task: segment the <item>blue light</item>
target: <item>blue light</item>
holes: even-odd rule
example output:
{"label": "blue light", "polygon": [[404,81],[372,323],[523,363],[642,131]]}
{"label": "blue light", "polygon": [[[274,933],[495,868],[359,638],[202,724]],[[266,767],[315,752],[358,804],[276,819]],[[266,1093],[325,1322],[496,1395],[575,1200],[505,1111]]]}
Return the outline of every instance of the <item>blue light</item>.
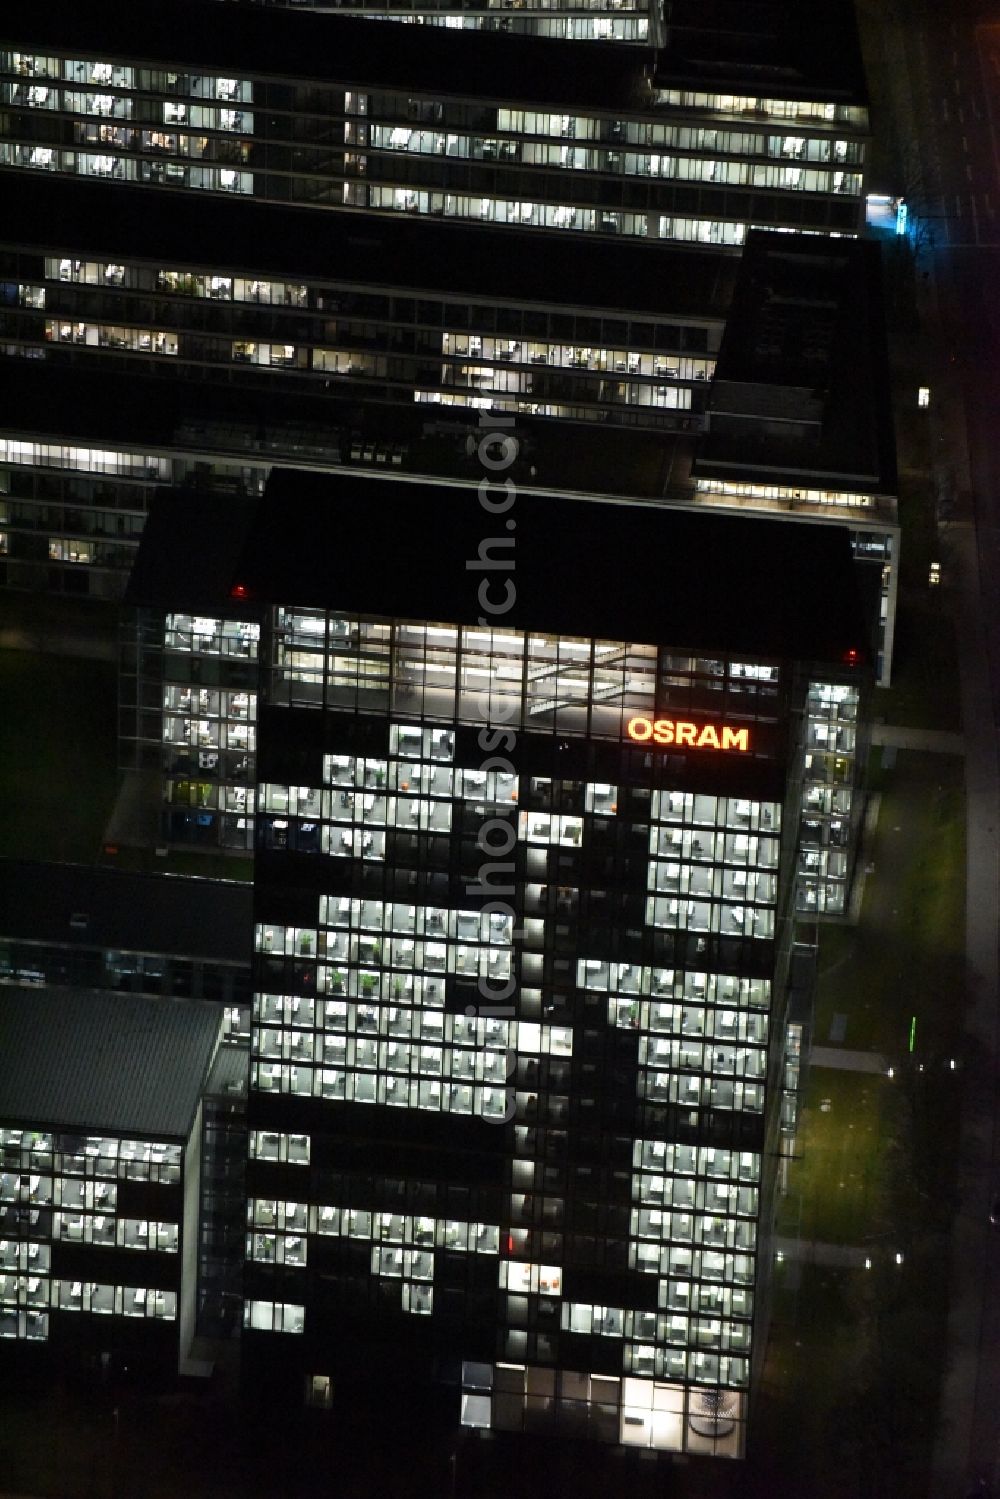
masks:
{"label": "blue light", "polygon": [[904,199],[900,199],[897,205],[895,232],[897,236],[901,236],[906,235],[908,214],[908,209]]}

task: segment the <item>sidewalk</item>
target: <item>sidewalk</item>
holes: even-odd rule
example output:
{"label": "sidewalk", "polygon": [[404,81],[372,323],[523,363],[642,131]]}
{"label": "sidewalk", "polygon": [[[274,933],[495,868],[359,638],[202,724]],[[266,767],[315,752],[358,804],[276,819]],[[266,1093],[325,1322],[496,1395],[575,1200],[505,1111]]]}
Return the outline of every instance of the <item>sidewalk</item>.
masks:
{"label": "sidewalk", "polygon": [[992,675],[1000,657],[991,659],[989,618],[979,564],[974,477],[970,468],[964,397],[957,375],[943,361],[946,322],[955,322],[951,289],[931,256],[928,277],[917,282],[918,311],[923,329],[927,371],[936,391],[929,413],[932,460],[939,495],[950,486],[967,503],[959,505],[961,519],[944,509],[938,515],[938,534],[948,539],[953,573],[954,625],[958,650],[966,782],[966,991],[965,1030],[971,1062],[963,1095],[956,1190],[957,1204],[951,1228],[947,1346],[930,1487],[936,1499],[964,1499],[971,1476],[981,1471],[980,1421],[995,1426],[996,1391],[1000,1386],[1000,1348],[994,1335],[1000,1303],[995,1251],[988,1222],[992,1163],[996,1158],[998,1127],[995,1081],[998,1061],[998,928],[1000,921],[1000,771]]}
{"label": "sidewalk", "polygon": [[952,532],[952,545],[960,571],[958,631],[963,714],[966,725],[967,863],[966,952],[967,956],[966,1031],[979,1076],[970,1078],[964,1094],[959,1152],[958,1207],[952,1223],[948,1349],[933,1467],[933,1493],[947,1499],[964,1494],[967,1475],[975,1463],[973,1437],[978,1397],[991,1402],[990,1390],[995,1394],[998,1351],[984,1334],[991,1306],[988,1295],[991,1249],[987,1219],[991,1172],[982,1165],[994,1158],[996,1098],[991,1080],[996,1074],[998,1047],[998,829],[1000,825],[997,749],[987,643],[978,609],[980,585],[975,535]]}
{"label": "sidewalk", "polygon": [[809,1060],[810,1067],[823,1067],[868,1073],[883,1076],[887,1073],[888,1065],[884,1057],[875,1052],[836,1047],[812,1045]]}
{"label": "sidewalk", "polygon": [[839,1268],[864,1268],[867,1260],[871,1259],[871,1250],[862,1247],[834,1244],[776,1236],[772,1241],[773,1251],[789,1261]]}
{"label": "sidewalk", "polygon": [[961,756],[965,754],[965,734],[939,730],[915,729],[876,722],[871,729],[871,745],[907,750],[912,750]]}

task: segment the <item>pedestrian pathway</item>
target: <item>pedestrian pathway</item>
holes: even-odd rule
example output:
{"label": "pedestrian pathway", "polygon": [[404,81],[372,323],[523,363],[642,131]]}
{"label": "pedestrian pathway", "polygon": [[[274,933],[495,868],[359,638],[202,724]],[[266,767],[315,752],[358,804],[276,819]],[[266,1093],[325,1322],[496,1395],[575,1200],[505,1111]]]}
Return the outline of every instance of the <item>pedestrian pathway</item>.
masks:
{"label": "pedestrian pathway", "polygon": [[963,734],[939,730],[916,729],[875,722],[872,729],[871,740],[873,745],[899,749],[923,751],[962,756],[965,752],[965,740]]}
{"label": "pedestrian pathway", "polygon": [[881,1075],[886,1075],[888,1068],[885,1058],[879,1053],[846,1048],[814,1045],[810,1051],[810,1066],[839,1069]]}
{"label": "pedestrian pathway", "polygon": [[803,1240],[777,1235],[772,1241],[773,1251],[784,1259],[837,1268],[864,1268],[866,1263],[871,1257],[871,1251],[863,1247],[834,1244],[815,1240]]}

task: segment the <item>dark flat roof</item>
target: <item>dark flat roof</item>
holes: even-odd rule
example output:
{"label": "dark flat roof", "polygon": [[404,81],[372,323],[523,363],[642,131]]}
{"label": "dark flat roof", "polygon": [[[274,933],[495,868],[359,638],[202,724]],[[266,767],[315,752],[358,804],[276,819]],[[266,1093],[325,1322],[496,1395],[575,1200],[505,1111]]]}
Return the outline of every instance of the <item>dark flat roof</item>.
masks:
{"label": "dark flat roof", "polygon": [[41,253],[118,261],[136,259],[167,267],[397,289],[402,296],[425,290],[458,298],[549,303],[611,312],[724,317],[731,299],[738,263],[733,256],[626,238],[617,241],[503,227],[442,223],[399,215],[372,215],[340,208],[324,211],[194,193],[13,171],[2,178],[5,212],[0,238],[16,246],[35,248]]}
{"label": "dark flat roof", "polygon": [[735,89],[739,93],[775,94],[815,101],[866,102],[866,84],[853,0],[826,0],[806,5],[801,0],[669,0],[666,45],[656,58],[656,82],[665,87],[674,79],[688,83],[696,77],[705,88]]}
{"label": "dark flat roof", "polygon": [[[835,663],[851,648],[863,650],[867,635],[846,527],[806,525],[547,495],[522,494],[506,520],[487,515],[473,493],[441,486],[274,470],[234,580],[256,600],[425,620],[476,623],[484,611],[476,595],[481,578],[490,577],[490,600],[505,599],[504,579],[513,579],[517,603],[495,621],[500,626]],[[482,571],[465,567],[490,536],[487,558],[514,558],[512,573],[496,563]]]}
{"label": "dark flat roof", "polygon": [[[709,398],[709,428],[700,445],[694,471],[698,475],[722,475],[729,469],[749,479],[754,468],[803,482],[814,472],[866,492],[896,493],[895,443],[890,401],[891,381],[882,293],[881,250],[877,242],[858,239],[795,236],[755,230],[748,234]],[[818,440],[784,439],[746,423],[732,433],[721,430],[727,413],[777,412],[784,404],[788,410],[811,407],[822,416]]]}
{"label": "dark flat roof", "polygon": [[[254,619],[260,615],[259,606],[242,607],[228,592],[245,544],[254,508],[248,501],[177,488],[163,492],[149,510],[124,597],[124,603],[182,612],[214,615],[221,611],[230,617]],[[243,960],[249,959],[250,926],[244,933]],[[249,899],[245,914],[249,920]]]}
{"label": "dark flat roof", "polygon": [[220,1035],[224,1007],[207,1002],[112,995],[101,991],[2,987],[0,995],[0,1119],[25,1126],[183,1139],[189,1132]]}
{"label": "dark flat roof", "polygon": [[[649,51],[613,43],[581,42],[386,21],[374,29],[354,18],[312,11],[292,13],[281,9],[211,5],[202,0],[158,0],[155,5],[138,6],[125,0],[48,0],[29,14],[26,7],[5,7],[0,24],[0,40],[16,48],[64,50],[111,61],[170,64],[174,69],[363,85],[443,97],[501,99],[514,103],[580,107],[623,112],[654,107],[644,85]],[[757,5],[761,25],[754,46],[745,22],[741,47],[722,30],[673,31],[677,40],[661,54],[660,71],[668,79],[743,83],[742,91],[776,92],[793,97],[843,97],[857,91],[854,53],[840,36],[849,22],[845,0],[826,0],[819,6]],[[781,15],[785,31],[776,29],[771,13]]]}
{"label": "dark flat roof", "polygon": [[240,883],[125,872],[101,867],[0,859],[0,935],[6,938],[172,955],[249,965],[252,939],[252,906],[250,886]]}
{"label": "dark flat roof", "polygon": [[[366,440],[405,444],[407,469],[477,483],[483,474],[476,460],[465,455],[465,433],[476,429],[478,412],[450,412],[429,404],[382,404],[347,391],[342,395],[283,384],[281,376],[264,370],[256,385],[234,386],[215,381],[195,382],[160,367],[156,374],[120,373],[102,368],[98,380],[92,368],[50,365],[41,361],[0,360],[0,431],[15,438],[128,447],[153,454],[160,449],[207,454],[259,466],[281,461],[328,464],[349,460],[351,431],[360,431]],[[514,474],[525,489],[568,488],[590,493],[687,500],[691,498],[690,470],[695,438],[690,434],[660,433],[550,419],[517,418],[527,455]]]}

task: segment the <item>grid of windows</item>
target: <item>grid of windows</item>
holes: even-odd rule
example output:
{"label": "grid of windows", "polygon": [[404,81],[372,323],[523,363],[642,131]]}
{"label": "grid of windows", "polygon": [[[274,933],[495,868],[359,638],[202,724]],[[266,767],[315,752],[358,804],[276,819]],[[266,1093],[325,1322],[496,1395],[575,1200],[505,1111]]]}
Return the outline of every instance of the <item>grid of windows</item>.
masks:
{"label": "grid of windows", "polygon": [[[271,699],[278,704],[320,706],[421,714],[425,718],[480,724],[487,706],[491,717],[510,726],[557,727],[563,733],[622,740],[627,716],[651,711],[655,696],[656,650],[654,646],[536,634],[497,628],[385,622],[323,614],[319,611],[281,609],[276,612],[274,657],[271,672]],[[502,571],[508,542],[501,537],[483,555]]]}
{"label": "grid of windows", "polygon": [[309,1135],[261,1130],[252,1130],[250,1134],[250,1159],[305,1165],[309,1165],[311,1144]]}
{"label": "grid of windows", "polygon": [[257,694],[254,667],[259,651],[260,627],[256,622],[174,613],[164,616],[162,633],[163,665],[160,731],[169,830],[183,833],[186,823],[195,822],[193,831],[233,849],[252,848],[256,792],[253,784],[256,755]]}
{"label": "grid of windows", "polygon": [[[507,1362],[493,1364],[462,1363],[462,1424],[474,1427],[543,1432],[555,1419],[581,1435],[634,1447],[725,1457],[737,1457],[743,1452],[747,1397],[733,1389],[625,1375],[621,1377]],[[580,1325],[597,1320],[601,1334],[613,1337],[619,1309],[581,1305],[577,1314]],[[728,1358],[702,1352],[691,1356],[692,1379],[708,1376],[714,1363],[728,1362]],[[646,1326],[651,1314],[636,1314],[633,1327]]]}
{"label": "grid of windows", "polygon": [[809,505],[835,505],[856,509],[876,507],[878,503],[878,496],[868,493],[811,488],[804,485],[768,484],[729,481],[714,478],[694,480],[696,493],[723,497],[772,500],[781,500]]}
{"label": "grid of windows", "polygon": [[[0,98],[11,107],[10,139],[0,145],[0,164],[189,188],[371,209],[605,234],[625,234],[739,245],[753,216],[751,192],[769,200],[760,221],[793,229],[856,234],[860,228],[866,112],[862,107],[664,90],[632,116],[525,111],[483,98],[443,99],[390,91],[298,85],[289,102],[287,85],[260,79],[219,79],[102,62],[8,52],[0,54]],[[758,128],[761,117],[794,123],[795,135]],[[743,129],[706,128],[699,116],[742,121]],[[62,117],[72,129],[73,148],[63,146]],[[330,142],[343,131],[344,148],[331,153]],[[157,128],[144,128],[138,117],[153,114]],[[294,145],[296,172],[290,172],[287,147]]]}
{"label": "grid of windows", "polygon": [[120,477],[135,477],[170,482],[172,476],[170,460],[151,454],[138,454],[124,451],[35,442],[0,437],[0,463],[67,470],[71,472],[92,473]]}
{"label": "grid of windows", "polygon": [[[268,782],[257,787],[262,847],[324,858],[332,880],[291,924],[258,916],[252,1086],[258,1094],[296,1093],[329,1103],[331,1128],[353,1104],[463,1114],[510,1125],[500,1218],[491,1224],[381,1202],[358,1182],[339,1198],[310,1176],[304,1202],[256,1200],[247,1231],[258,1291],[279,1300],[330,1263],[321,1240],[362,1240],[378,1306],[428,1316],[447,1306],[447,1250],[497,1256],[491,1299],[497,1360],[463,1396],[464,1421],[507,1429],[530,1426],[536,1389],[553,1380],[555,1408],[586,1410],[584,1419],[612,1441],[738,1455],[750,1365],[772,1007],[783,970],[779,939],[792,865],[780,799],[688,789],[676,757],[628,745],[625,711],[702,711],[757,724],[753,765],[777,754],[786,687],[775,662],[705,658],[614,642],[283,609],[274,614],[271,701],[385,722],[367,748],[323,753],[317,785]],[[517,761],[474,769],[458,749],[462,721],[482,724],[486,692],[494,717],[539,742],[536,731],[592,735],[606,776],[570,780],[522,771]],[[514,904],[472,905],[420,850],[445,849],[487,819],[507,828]],[[588,1299],[573,1278],[585,1266],[620,1277],[620,1298]],[[621,1350],[617,1375],[571,1374],[599,1346]],[[612,893],[632,956],[611,955],[605,937]],[[510,1006],[502,1013],[472,1002],[484,983]],[[658,1414],[668,1391],[677,1392],[668,1420]],[[623,850],[603,867],[597,851]]]}
{"label": "grid of windows", "polygon": [[260,1331],[300,1334],[304,1331],[305,1309],[302,1304],[282,1303],[257,1299],[248,1299],[244,1305],[244,1327]]}
{"label": "grid of windows", "polygon": [[[89,364],[96,358],[139,361],[148,372],[170,374],[171,359],[205,379],[224,368],[227,381],[254,382],[277,371],[320,388],[363,384],[366,398],[402,403],[476,404],[572,420],[607,420],[626,425],[676,427],[701,417],[722,326],[710,307],[679,320],[594,316],[537,304],[514,308],[501,303],[460,305],[455,298],[420,288],[420,299],[376,287],[362,294],[349,274],[341,284],[311,285],[127,261],[120,263],[34,255],[12,248],[10,274],[44,274],[45,284],[0,283],[0,347],[8,355]],[[93,287],[106,291],[97,306]]]}
{"label": "grid of windows", "polygon": [[570,1028],[491,1016],[445,1011],[445,993],[454,984],[467,985],[472,997],[483,983],[500,998],[514,987],[511,917],[503,914],[320,895],[317,927],[310,930],[259,924],[255,945],[269,959],[265,968],[306,980],[317,997],[262,993],[255,998],[252,1078],[257,1089],[503,1119],[508,1111],[507,1082],[513,1057],[568,1057],[573,1053]]}
{"label": "grid of windows", "polygon": [[181,1180],[181,1146],[104,1136],[52,1134],[13,1128],[0,1129],[0,1337],[44,1341],[49,1335],[50,1310],[176,1320],[177,1292],[171,1289],[52,1277],[52,1242],[173,1255],[179,1251],[179,1226],[176,1221],[138,1218],[120,1210],[121,1183],[139,1182],[175,1189]]}
{"label": "grid of windows", "polygon": [[854,790],[859,701],[858,690],[845,684],[813,683],[808,694],[804,792],[796,901],[798,909],[804,913],[842,915],[846,912],[848,883],[851,872],[850,850],[853,838]]}
{"label": "grid of windows", "polygon": [[172,462],[151,454],[0,438],[0,494],[5,496],[0,513],[7,539],[7,582],[12,586],[37,587],[39,547],[50,562],[67,564],[48,568],[48,588],[106,596],[117,595],[134,557],[148,501],[156,486],[171,479]]}
{"label": "grid of windows", "polygon": [[736,931],[748,936],[771,938],[774,934],[777,881],[774,871],[779,864],[780,805],[752,802],[745,798],[729,798],[659,791],[653,793],[646,916],[650,926],[701,932]]}

